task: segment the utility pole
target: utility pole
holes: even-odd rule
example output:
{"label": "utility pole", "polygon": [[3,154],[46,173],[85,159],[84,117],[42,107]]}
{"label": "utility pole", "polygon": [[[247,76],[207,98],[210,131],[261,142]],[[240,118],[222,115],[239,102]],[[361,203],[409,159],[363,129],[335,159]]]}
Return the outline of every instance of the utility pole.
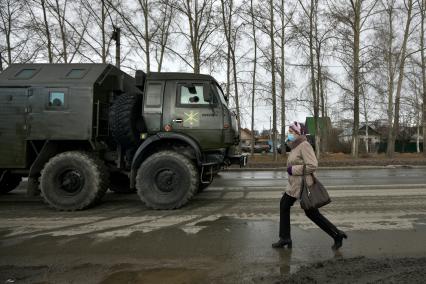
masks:
{"label": "utility pole", "polygon": [[2,54],[0,51],[0,72],[4,71],[3,70],[3,63]]}
{"label": "utility pole", "polygon": [[116,42],[116,64],[115,64],[118,69],[120,69],[120,43],[121,29],[115,26],[113,26],[113,28],[114,30],[111,38]]}

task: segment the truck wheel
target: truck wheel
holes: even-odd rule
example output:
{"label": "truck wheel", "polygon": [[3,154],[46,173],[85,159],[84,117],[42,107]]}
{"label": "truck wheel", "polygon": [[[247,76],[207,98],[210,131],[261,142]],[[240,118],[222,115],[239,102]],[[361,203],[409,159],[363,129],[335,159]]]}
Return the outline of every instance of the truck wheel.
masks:
{"label": "truck wheel", "polygon": [[188,202],[198,190],[199,182],[198,171],[192,161],[183,155],[172,151],[161,151],[150,156],[140,167],[137,172],[136,181],[136,186],[141,200],[149,207],[155,209],[173,209],[180,208]]}
{"label": "truck wheel", "polygon": [[130,193],[134,193],[136,190],[134,188],[130,188],[130,181],[129,177],[122,173],[118,172],[111,172],[110,175],[110,182],[109,189],[114,192],[117,193],[121,194]]}
{"label": "truck wheel", "polygon": [[40,186],[41,184],[41,192],[44,199],[49,205],[59,210],[68,211],[72,211],[85,209],[99,202],[105,193],[108,187],[109,178],[108,171],[102,161],[88,153],[75,151],[70,151],[59,154],[49,160],[44,167],[41,173]]}
{"label": "truck wheel", "polygon": [[142,105],[142,96],[137,94],[122,94],[116,98],[110,108],[109,117],[109,122],[111,133],[117,143],[119,143],[123,148],[127,149],[138,145],[140,140],[139,136],[141,131],[145,129],[141,111]]}
{"label": "truck wheel", "polygon": [[5,194],[17,188],[20,183],[22,179],[21,176],[19,176],[12,174],[7,171],[1,171],[0,169],[0,194]]}

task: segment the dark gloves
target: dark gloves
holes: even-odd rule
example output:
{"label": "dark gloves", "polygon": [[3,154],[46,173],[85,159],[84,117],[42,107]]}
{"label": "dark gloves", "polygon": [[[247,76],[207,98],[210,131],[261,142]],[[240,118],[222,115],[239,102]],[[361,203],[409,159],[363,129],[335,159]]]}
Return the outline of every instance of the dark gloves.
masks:
{"label": "dark gloves", "polygon": [[292,166],[288,166],[287,169],[287,171],[288,175],[292,175]]}

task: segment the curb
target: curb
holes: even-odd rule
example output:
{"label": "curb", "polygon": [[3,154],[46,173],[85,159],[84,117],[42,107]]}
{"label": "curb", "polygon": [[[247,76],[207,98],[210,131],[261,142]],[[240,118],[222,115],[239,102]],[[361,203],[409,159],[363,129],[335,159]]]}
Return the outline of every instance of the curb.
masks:
{"label": "curb", "polygon": [[[426,189],[426,184],[393,184],[387,185],[379,184],[377,185],[372,184],[368,185],[325,185],[328,190],[372,190],[370,189],[379,190],[396,190],[400,189],[404,190],[415,189]],[[247,187],[242,186],[238,187],[229,187],[225,190],[223,187],[219,187],[213,186],[208,188],[209,191],[224,191],[228,192],[237,191],[269,191],[283,191],[287,188],[287,184],[282,186],[260,187],[259,186]]]}
{"label": "curb", "polygon": [[[426,165],[388,165],[386,166],[335,166],[337,167],[331,166],[327,166],[319,167],[316,169],[320,171],[323,170],[356,170],[379,169],[426,169]],[[224,171],[228,171],[232,172],[233,171],[285,171],[286,167],[261,168],[249,168],[245,167],[247,168],[229,168],[222,170]]]}

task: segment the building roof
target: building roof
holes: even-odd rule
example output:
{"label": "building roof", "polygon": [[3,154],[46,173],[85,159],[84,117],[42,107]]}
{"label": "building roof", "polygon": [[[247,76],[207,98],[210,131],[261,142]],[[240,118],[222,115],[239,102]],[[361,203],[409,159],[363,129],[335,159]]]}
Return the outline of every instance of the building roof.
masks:
{"label": "building roof", "polygon": [[241,131],[243,131],[250,135],[251,135],[252,132],[247,128],[242,128]]}
{"label": "building roof", "polygon": [[[352,128],[346,128],[337,136],[352,136],[353,134]],[[368,128],[369,136],[380,136],[380,133],[379,133],[370,126]],[[366,135],[366,126],[364,125],[359,129],[358,134],[364,136]]]}
{"label": "building roof", "polygon": [[[380,136],[380,133],[379,133],[374,129],[370,126],[368,126],[368,135],[371,136]],[[366,135],[366,125],[363,125],[359,130],[359,135]]]}

